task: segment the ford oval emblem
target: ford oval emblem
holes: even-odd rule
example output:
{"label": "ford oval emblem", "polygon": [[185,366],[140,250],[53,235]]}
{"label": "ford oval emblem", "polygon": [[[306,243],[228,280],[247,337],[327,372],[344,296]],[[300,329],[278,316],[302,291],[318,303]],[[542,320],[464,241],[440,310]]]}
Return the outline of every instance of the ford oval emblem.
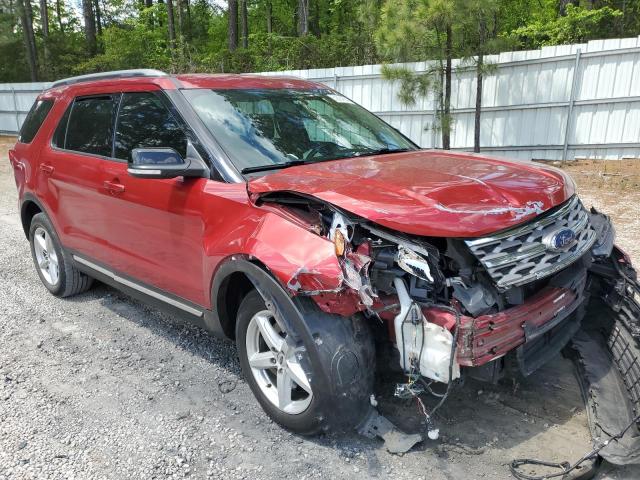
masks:
{"label": "ford oval emblem", "polygon": [[565,229],[556,230],[552,232],[545,237],[543,241],[545,245],[549,250],[556,251],[561,251],[565,250],[571,246],[576,242],[577,238],[575,231],[569,228],[563,228]]}

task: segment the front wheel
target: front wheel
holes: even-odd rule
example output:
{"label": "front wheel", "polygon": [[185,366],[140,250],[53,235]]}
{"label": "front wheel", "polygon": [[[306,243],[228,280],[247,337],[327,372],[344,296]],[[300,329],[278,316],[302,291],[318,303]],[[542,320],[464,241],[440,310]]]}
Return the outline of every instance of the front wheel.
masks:
{"label": "front wheel", "polygon": [[282,426],[296,433],[307,435],[315,434],[321,427],[321,415],[317,398],[313,393],[309,380],[300,363],[302,356],[306,354],[304,347],[293,343],[291,338],[266,306],[262,297],[255,289],[245,297],[240,306],[237,317],[236,330],[237,345],[241,366],[246,380],[263,409],[275,421]]}

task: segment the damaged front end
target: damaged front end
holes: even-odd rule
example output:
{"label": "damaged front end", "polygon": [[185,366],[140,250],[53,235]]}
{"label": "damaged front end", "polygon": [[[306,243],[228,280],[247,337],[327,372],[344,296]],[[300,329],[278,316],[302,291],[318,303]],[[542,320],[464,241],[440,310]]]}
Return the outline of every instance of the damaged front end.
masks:
{"label": "damaged front end", "polygon": [[[341,274],[337,282],[330,284],[303,266],[287,281],[291,294],[311,297],[323,312],[349,317],[360,313],[381,325],[376,342],[394,345],[395,362],[409,380],[395,389],[397,397],[416,396],[428,390],[434,382],[450,385],[464,375],[493,383],[516,371],[528,376],[572,342],[575,357],[582,369],[586,392],[594,399],[593,389],[598,389],[595,377],[602,378],[589,365],[594,362],[585,349],[584,335],[598,338],[609,361],[605,365],[599,360],[600,369],[616,368],[620,394],[625,396],[628,414],[623,418],[632,418],[637,414],[640,400],[640,369],[637,342],[640,338],[640,295],[634,271],[628,258],[614,247],[614,230],[608,218],[595,210],[587,211],[575,195],[562,204],[518,226],[480,238],[465,239],[414,236],[387,229],[313,198],[291,193],[273,192],[259,197],[259,203],[285,209],[291,215],[303,219],[309,229],[332,243]],[[431,438],[438,437],[429,412],[423,408]],[[594,319],[591,305],[600,300],[604,313]],[[592,407],[602,411],[602,393]],[[628,451],[624,458],[635,458],[636,453]],[[605,417],[613,418],[620,415],[609,412]]]}

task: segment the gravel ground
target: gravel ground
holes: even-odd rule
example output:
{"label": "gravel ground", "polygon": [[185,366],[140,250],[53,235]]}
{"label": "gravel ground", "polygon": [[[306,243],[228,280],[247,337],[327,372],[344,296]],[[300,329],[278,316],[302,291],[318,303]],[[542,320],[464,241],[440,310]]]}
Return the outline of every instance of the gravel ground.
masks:
{"label": "gravel ground", "polygon": [[[617,230],[617,242],[635,261],[636,265],[640,263],[640,199],[640,159],[629,159],[627,160],[586,160],[570,162],[561,167],[572,175],[577,184],[580,195],[585,206],[589,207],[594,206],[599,210],[610,215]],[[562,166],[559,162],[555,166]]]}
{"label": "gravel ground", "polygon": [[[101,284],[85,294],[64,301],[51,296],[39,282],[18,219],[16,191],[6,153],[10,139],[0,140],[0,479],[185,478],[282,479],[324,478],[511,479],[505,464],[513,458],[525,456],[553,460],[575,459],[590,448],[585,414],[570,362],[559,358],[524,382],[493,386],[469,382],[453,393],[438,419],[442,435],[439,441],[427,441],[403,456],[387,454],[382,442],[353,435],[304,438],[289,434],[266,418],[241,376],[234,344],[210,337],[196,327],[183,325]],[[390,395],[394,380],[386,378],[380,385],[380,405],[384,413],[408,430],[419,431],[423,425],[414,403],[398,405]],[[599,478],[640,478],[640,470],[605,468]],[[623,238],[627,224],[618,225]]]}

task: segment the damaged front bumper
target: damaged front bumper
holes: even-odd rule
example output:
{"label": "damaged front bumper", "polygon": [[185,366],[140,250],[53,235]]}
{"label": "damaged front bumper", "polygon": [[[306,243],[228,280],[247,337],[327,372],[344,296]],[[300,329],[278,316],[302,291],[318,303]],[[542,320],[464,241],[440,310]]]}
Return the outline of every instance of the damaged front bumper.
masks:
{"label": "damaged front bumper", "polygon": [[[525,303],[497,313],[484,315],[474,318],[467,316],[461,316],[460,330],[458,338],[457,361],[461,366],[476,367],[484,365],[501,357],[524,344],[536,340],[569,318],[586,299],[583,291],[577,292],[567,288],[546,287]],[[431,308],[424,311],[426,318],[433,323],[449,323],[455,320],[454,316],[437,308]],[[561,345],[554,353],[562,349]]]}

